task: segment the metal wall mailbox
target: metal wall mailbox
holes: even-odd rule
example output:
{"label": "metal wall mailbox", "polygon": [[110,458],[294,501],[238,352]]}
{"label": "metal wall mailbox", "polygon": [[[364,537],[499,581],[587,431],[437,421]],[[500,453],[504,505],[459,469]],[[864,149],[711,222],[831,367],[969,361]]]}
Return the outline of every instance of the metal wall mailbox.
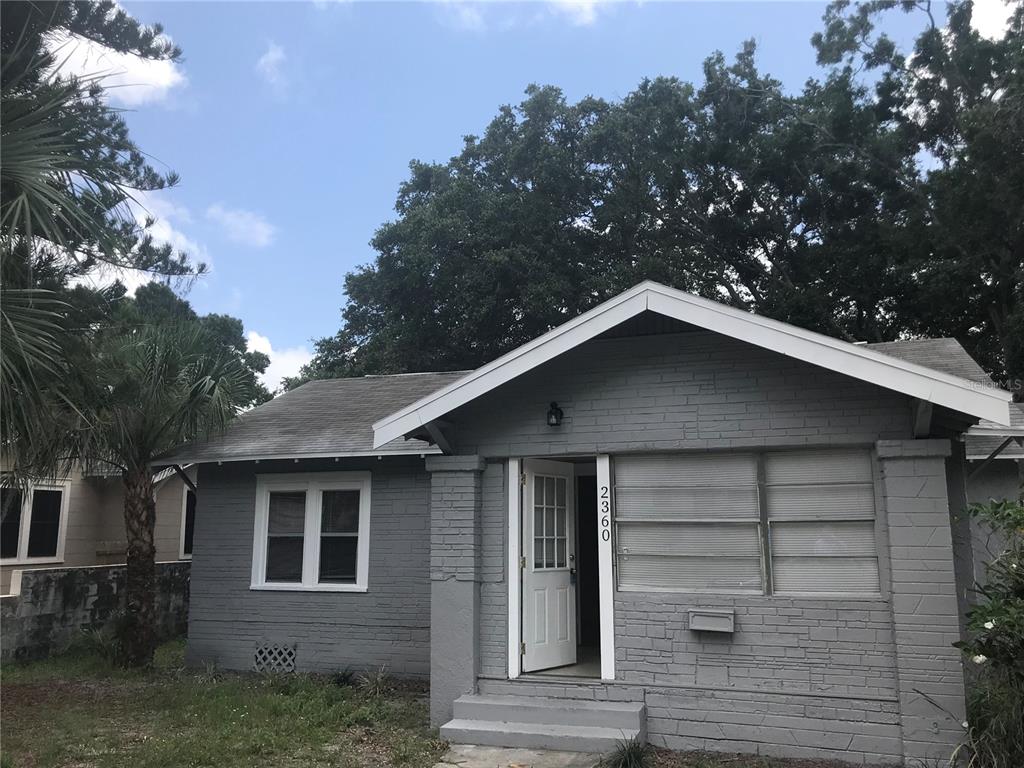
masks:
{"label": "metal wall mailbox", "polygon": [[689,614],[689,630],[696,631],[734,633],[734,609],[690,609]]}

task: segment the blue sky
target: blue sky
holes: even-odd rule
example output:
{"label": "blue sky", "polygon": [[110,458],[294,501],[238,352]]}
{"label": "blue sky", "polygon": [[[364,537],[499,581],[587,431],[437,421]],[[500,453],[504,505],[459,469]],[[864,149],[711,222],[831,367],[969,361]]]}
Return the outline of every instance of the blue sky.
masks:
{"label": "blue sky", "polygon": [[[129,65],[111,99],[127,108],[131,132],[143,149],[183,177],[179,187],[145,199],[150,212],[161,218],[157,234],[209,263],[211,271],[186,294],[199,312],[227,312],[243,319],[255,347],[272,351],[271,385],[309,358],[312,338],[334,333],[339,326],[345,273],[375,257],[368,243],[379,224],[393,217],[394,198],[411,159],[443,161],[460,150],[462,135],[482,132],[501,104],[518,102],[529,83],[557,84],[572,101],[589,94],[615,99],[626,95],[644,76],[671,75],[699,82],[703,58],[717,49],[731,56],[749,36],[758,40],[760,65],[794,90],[817,71],[809,38],[820,26],[823,2],[641,3],[469,3],[127,2],[125,9],[145,22],[159,21],[184,51],[184,62],[174,67]],[[909,40],[917,23],[893,16],[896,39]]]}

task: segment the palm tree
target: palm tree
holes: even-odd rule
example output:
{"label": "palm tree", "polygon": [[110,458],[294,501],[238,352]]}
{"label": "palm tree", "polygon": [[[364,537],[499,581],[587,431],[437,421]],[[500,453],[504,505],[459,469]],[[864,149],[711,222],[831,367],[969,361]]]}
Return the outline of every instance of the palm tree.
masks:
{"label": "palm tree", "polygon": [[0,421],[5,462],[21,477],[25,444],[42,430],[53,400],[65,402],[70,395],[66,383],[75,370],[75,350],[86,337],[70,324],[69,281],[101,267],[136,269],[166,276],[191,276],[204,271],[168,245],[155,242],[151,234],[152,221],[138,222],[136,198],[142,193],[171,186],[178,180],[175,174],[157,172],[131,138],[121,113],[106,103],[100,74],[84,77],[60,74],[61,64],[81,41],[91,40],[117,51],[152,60],[176,60],[181,52],[161,35],[159,26],[142,26],[111,2],[34,2],[0,5],[0,99],[4,118],[0,125],[0,331]]}
{"label": "palm tree", "polygon": [[155,646],[155,574],[153,461],[176,446],[223,428],[237,413],[248,394],[243,361],[215,346],[196,323],[107,332],[96,337],[89,365],[93,369],[75,377],[77,390],[69,404],[55,414],[54,427],[34,441],[29,466],[69,465],[73,461],[116,468],[123,477],[125,492],[124,516],[127,539],[126,620],[122,642],[123,664],[142,667],[151,663]]}

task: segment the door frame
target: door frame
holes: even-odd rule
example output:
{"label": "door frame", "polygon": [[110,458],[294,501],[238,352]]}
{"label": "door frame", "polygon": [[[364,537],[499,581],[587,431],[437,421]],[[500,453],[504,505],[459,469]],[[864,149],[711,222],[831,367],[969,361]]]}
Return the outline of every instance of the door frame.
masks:
{"label": "door frame", "polygon": [[[598,571],[599,615],[601,638],[601,680],[615,680],[613,549],[612,500],[611,461],[609,455],[596,455],[598,494]],[[507,622],[508,678],[515,679],[522,675],[521,645],[522,641],[522,516],[523,510],[522,495],[523,457],[508,458],[506,475],[508,510],[507,551],[508,611]],[[536,457],[557,460],[557,457]]]}

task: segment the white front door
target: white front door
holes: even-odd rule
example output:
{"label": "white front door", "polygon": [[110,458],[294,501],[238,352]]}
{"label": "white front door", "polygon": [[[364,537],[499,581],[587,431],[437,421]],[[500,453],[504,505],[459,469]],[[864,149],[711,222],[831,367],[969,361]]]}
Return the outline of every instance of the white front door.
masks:
{"label": "white front door", "polygon": [[576,637],[574,468],[571,463],[545,460],[524,460],[524,468],[526,479],[523,501],[522,550],[525,562],[522,572],[522,635],[525,648],[522,663],[523,672],[534,671],[576,663]]}

